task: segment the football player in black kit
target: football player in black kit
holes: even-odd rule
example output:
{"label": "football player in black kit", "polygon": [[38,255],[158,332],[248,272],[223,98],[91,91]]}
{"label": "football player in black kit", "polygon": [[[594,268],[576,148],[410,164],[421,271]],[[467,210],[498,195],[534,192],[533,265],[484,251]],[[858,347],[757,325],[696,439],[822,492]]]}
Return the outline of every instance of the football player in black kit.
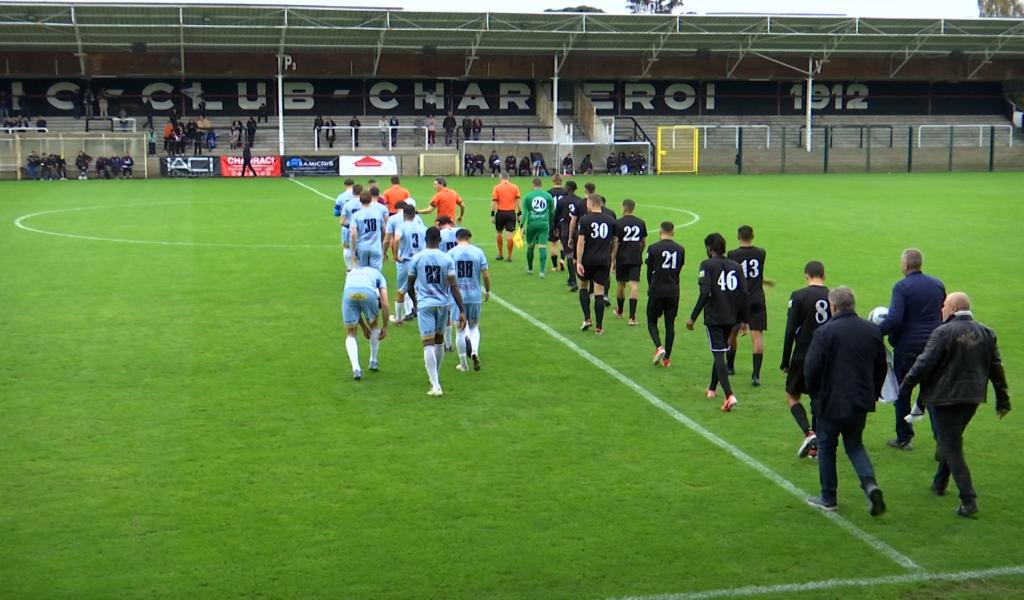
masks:
{"label": "football player in black kit", "polygon": [[559,230],[559,236],[562,242],[562,252],[567,264],[568,275],[567,284],[572,292],[578,291],[574,249],[575,245],[575,229],[569,227],[575,224],[575,220],[586,211],[586,201],[576,195],[577,184],[570,180],[565,183],[566,194],[556,201],[555,220]]}
{"label": "football player in black kit", "polygon": [[564,258],[559,249],[559,233],[557,209],[559,200],[566,195],[567,191],[562,186],[562,180],[560,175],[556,173],[552,178],[553,187],[546,191],[550,194],[556,206],[551,224],[548,238],[551,262],[553,270],[564,270],[566,266]]}
{"label": "football player in black kit", "polygon": [[[674,326],[678,310],[680,272],[684,265],[685,257],[685,249],[673,240],[674,224],[667,220],[660,225],[660,240],[648,248],[646,261],[648,288],[647,324],[650,335],[656,348],[653,358],[653,365],[669,366],[675,334]],[[665,338],[663,346],[658,329],[658,321],[662,316],[665,320]]]}
{"label": "football player in black kit", "polygon": [[749,300],[746,281],[740,266],[725,256],[726,245],[724,237],[718,233],[711,233],[704,241],[708,257],[700,266],[698,275],[699,295],[687,324],[687,329],[693,330],[695,321],[702,311],[713,358],[713,363],[710,383],[706,394],[709,399],[716,396],[719,381],[726,397],[721,407],[722,412],[729,412],[738,402],[729,383],[725,354],[729,350],[728,340],[733,329],[739,325],[743,334],[748,320]]}
{"label": "football player in black kit", "polygon": [[815,432],[807,417],[807,413],[800,401],[801,396],[805,389],[803,362],[815,331],[831,318],[828,296],[829,290],[824,284],[825,268],[820,261],[810,261],[805,267],[804,272],[807,286],[792,293],[790,297],[783,349],[781,368],[787,375],[785,384],[786,396],[792,416],[805,436],[798,450],[798,457],[816,456],[817,452]]}
{"label": "football player in black kit", "polygon": [[638,295],[638,286],[642,261],[648,232],[644,221],[633,214],[635,207],[635,201],[626,198],[623,202],[623,216],[616,221],[616,235],[618,239],[618,248],[616,256],[617,306],[615,313],[617,318],[622,318],[625,300],[625,290],[627,283],[630,287],[629,314],[628,325],[633,326],[637,325],[636,314]]}
{"label": "football player in black kit", "polygon": [[595,333],[599,335],[603,333],[603,319],[605,308],[604,294],[609,282],[611,263],[616,251],[615,220],[602,212],[601,199],[594,194],[587,197],[588,212],[578,220],[576,247],[577,274],[581,277],[579,295],[584,317],[581,332],[589,329],[592,324],[588,288],[593,283],[595,329]]}
{"label": "football player in black kit", "polygon": [[[765,249],[753,246],[754,232],[750,226],[744,225],[738,228],[739,247],[727,253],[727,257],[739,264],[747,280],[750,302],[748,327],[750,331],[753,348],[753,367],[751,382],[754,387],[760,386],[760,375],[763,358],[763,333],[767,327],[766,301],[763,286],[763,276],[766,253]],[[733,331],[729,341],[730,349],[726,357],[729,374],[733,375],[738,339],[738,331]]]}

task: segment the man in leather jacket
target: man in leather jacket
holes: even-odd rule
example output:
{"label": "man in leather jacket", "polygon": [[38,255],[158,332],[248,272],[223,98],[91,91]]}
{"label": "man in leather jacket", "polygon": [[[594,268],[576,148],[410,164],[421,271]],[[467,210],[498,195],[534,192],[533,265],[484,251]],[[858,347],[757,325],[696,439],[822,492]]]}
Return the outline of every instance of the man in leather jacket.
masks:
{"label": "man in leather jacket", "polygon": [[970,472],[963,456],[963,432],[973,417],[979,404],[985,403],[988,381],[992,382],[995,391],[997,415],[1001,418],[1011,410],[1004,371],[997,346],[996,335],[992,330],[973,319],[970,298],[960,291],[947,295],[942,307],[943,324],[932,332],[923,351],[901,383],[900,392],[909,394],[915,385],[921,385],[920,397],[933,415],[938,444],[939,464],[932,483],[932,492],[944,496],[951,474],[959,490],[961,503],[955,514],[970,518],[978,509]]}

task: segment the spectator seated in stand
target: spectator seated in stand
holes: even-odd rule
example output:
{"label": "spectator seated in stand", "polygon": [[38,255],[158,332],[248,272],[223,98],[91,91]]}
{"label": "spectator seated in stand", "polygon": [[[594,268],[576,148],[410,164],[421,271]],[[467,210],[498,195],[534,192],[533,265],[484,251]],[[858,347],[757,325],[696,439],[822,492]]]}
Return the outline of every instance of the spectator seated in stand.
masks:
{"label": "spectator seated in stand", "polygon": [[120,159],[121,176],[125,178],[133,178],[133,174],[134,160],[130,155],[126,155]]}
{"label": "spectator seated in stand", "polygon": [[25,172],[28,178],[34,180],[39,180],[41,175],[42,162],[42,158],[33,151],[27,156],[26,161]]}
{"label": "spectator seated in stand", "polygon": [[549,174],[544,157],[540,152],[531,152],[530,157],[533,176],[537,177],[544,176],[549,176]]}
{"label": "spectator seated in stand", "polygon": [[513,176],[516,175],[517,169],[517,160],[515,156],[510,154],[506,157],[505,162],[505,169],[509,176]]}
{"label": "spectator seated in stand", "polygon": [[478,171],[480,175],[483,175],[485,169],[486,161],[485,157],[481,154],[474,155],[474,168]]}
{"label": "spectator seated in stand", "polygon": [[79,172],[78,180],[83,180],[88,179],[88,171],[92,158],[91,156],[82,151],[81,150],[75,160],[75,165]]}
{"label": "spectator seated in stand", "polygon": [[609,174],[619,174],[619,164],[617,159],[614,154],[610,154],[606,160],[606,169]]}
{"label": "spectator seated in stand", "polygon": [[621,152],[618,154],[617,161],[619,170],[619,174],[624,175],[629,174],[629,165],[628,158],[625,152]]}
{"label": "spectator seated in stand", "polygon": [[586,154],[580,163],[579,174],[584,175],[593,175],[593,166],[590,154]]}
{"label": "spectator seated in stand", "polygon": [[476,166],[475,157],[471,154],[466,154],[464,158],[464,171],[466,176],[473,176],[476,170]]}
{"label": "spectator seated in stand", "polygon": [[570,152],[562,160],[562,173],[565,175],[575,175],[574,160]]}
{"label": "spectator seated in stand", "polygon": [[495,150],[493,150],[488,159],[488,164],[490,168],[490,173],[491,177],[500,176],[502,167],[502,162],[499,156]]}
{"label": "spectator seated in stand", "polygon": [[519,163],[518,168],[518,176],[529,176],[531,173],[531,165],[529,156],[524,156]]}
{"label": "spectator seated in stand", "polygon": [[47,121],[43,118],[39,118],[36,122],[37,131],[41,133],[47,131]]}
{"label": "spectator seated in stand", "polygon": [[639,158],[637,154],[631,152],[628,156],[627,164],[629,165],[629,172],[634,175],[639,174]]}
{"label": "spectator seated in stand", "polygon": [[637,158],[638,166],[638,174],[647,174],[648,170],[648,165],[646,157],[642,154],[638,154],[638,160]]}

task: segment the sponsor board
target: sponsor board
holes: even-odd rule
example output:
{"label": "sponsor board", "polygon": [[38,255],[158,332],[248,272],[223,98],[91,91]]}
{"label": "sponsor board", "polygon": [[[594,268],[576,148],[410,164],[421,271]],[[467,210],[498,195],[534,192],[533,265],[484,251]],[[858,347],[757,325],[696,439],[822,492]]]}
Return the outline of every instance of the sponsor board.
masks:
{"label": "sponsor board", "polygon": [[378,176],[387,175],[398,175],[398,169],[396,157],[392,155],[348,155],[340,157],[339,166],[339,175],[345,176],[374,175]]}
{"label": "sponsor board", "polygon": [[339,173],[339,158],[335,156],[286,156],[282,158],[282,165],[285,175],[314,176],[337,176]]}
{"label": "sponsor board", "polygon": [[160,167],[161,175],[167,177],[214,177],[220,175],[221,160],[216,156],[170,156],[160,159]]}
{"label": "sponsor board", "polygon": [[[278,156],[251,156],[251,165],[257,176],[264,177],[281,176],[281,158]],[[221,175],[225,177],[235,177],[242,176],[244,161],[243,157],[239,156],[221,156],[220,167]],[[251,176],[247,169],[246,176]]]}

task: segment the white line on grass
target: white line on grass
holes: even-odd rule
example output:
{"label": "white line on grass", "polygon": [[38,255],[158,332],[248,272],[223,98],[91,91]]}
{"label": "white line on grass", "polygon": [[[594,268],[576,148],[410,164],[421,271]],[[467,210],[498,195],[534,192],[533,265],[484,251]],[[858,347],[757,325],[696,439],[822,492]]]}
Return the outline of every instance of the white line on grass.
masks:
{"label": "white line on grass", "polygon": [[308,185],[300,181],[296,178],[290,178],[290,181],[329,200],[334,201],[337,199],[328,195],[315,188]]}
{"label": "white line on grass", "polygon": [[[598,368],[602,370],[683,425],[730,454],[803,502],[809,494],[762,463],[713,433],[660,399],[648,390],[550,327],[502,298],[492,293],[491,298],[504,307],[546,333]],[[808,510],[818,512],[843,529],[904,568],[912,570],[923,570],[913,560],[836,513],[821,511],[808,507]],[[294,182],[326,198],[332,198],[317,190],[294,179]],[[699,215],[683,209],[670,209],[689,213],[694,217],[692,221],[682,226],[691,225],[700,219]]]}
{"label": "white line on grass", "polygon": [[[810,495],[759,461],[710,431],[660,399],[651,392],[550,327],[502,298],[492,293],[490,298],[549,335],[595,366],[608,374],[677,421],[756,471],[802,502]],[[921,570],[921,567],[908,557],[838,514],[809,507],[808,511],[817,512],[902,567],[912,570]]]}
{"label": "white line on grass", "polygon": [[20,216],[12,222],[16,227],[25,231],[47,235],[82,240],[128,244],[170,246],[189,246],[235,248],[270,248],[275,249],[298,248],[337,248],[337,244],[323,245],[301,244],[245,244],[150,240],[126,239],[83,235],[39,229],[25,224],[26,221],[39,216],[53,214],[112,208],[158,205],[190,204],[188,202],[148,202],[113,205],[104,205],[58,209],[37,212]]}
{"label": "white line on grass", "polygon": [[701,218],[698,214],[688,210],[680,208],[662,206],[656,205],[644,204],[644,207],[654,208],[687,214],[692,216],[691,221],[681,224],[675,226],[680,228],[690,226],[698,222]]}
{"label": "white line on grass", "polygon": [[716,598],[753,596],[827,590],[848,587],[867,587],[908,583],[939,582],[960,582],[1017,575],[1024,575],[1024,566],[1012,566],[981,570],[941,573],[912,573],[874,578],[852,579],[832,579],[800,583],[728,588],[698,592],[690,592],[645,596],[630,596],[619,600],[702,600]]}

